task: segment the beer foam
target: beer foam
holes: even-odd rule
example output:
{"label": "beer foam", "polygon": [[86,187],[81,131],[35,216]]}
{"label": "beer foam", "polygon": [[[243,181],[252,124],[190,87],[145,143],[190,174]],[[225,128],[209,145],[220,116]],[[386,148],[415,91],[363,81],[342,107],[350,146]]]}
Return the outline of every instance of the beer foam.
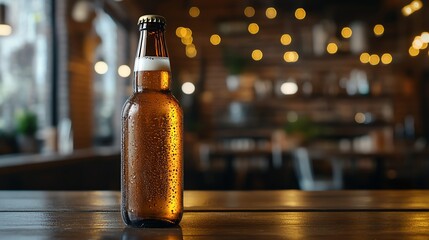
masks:
{"label": "beer foam", "polygon": [[152,71],[159,70],[170,71],[170,62],[168,57],[143,56],[145,57],[136,58],[135,62],[134,71]]}

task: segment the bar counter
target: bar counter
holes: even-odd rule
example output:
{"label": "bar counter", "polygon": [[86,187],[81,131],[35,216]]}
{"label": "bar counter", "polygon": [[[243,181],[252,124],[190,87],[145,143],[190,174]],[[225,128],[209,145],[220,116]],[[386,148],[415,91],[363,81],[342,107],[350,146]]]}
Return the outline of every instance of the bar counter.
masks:
{"label": "bar counter", "polygon": [[429,191],[425,190],[344,191],[307,192],[294,190],[281,190],[279,191],[185,191],[185,213],[179,227],[154,229],[132,229],[125,226],[122,222],[119,209],[120,195],[118,191],[0,191],[0,239],[410,239],[427,239],[429,235]]}

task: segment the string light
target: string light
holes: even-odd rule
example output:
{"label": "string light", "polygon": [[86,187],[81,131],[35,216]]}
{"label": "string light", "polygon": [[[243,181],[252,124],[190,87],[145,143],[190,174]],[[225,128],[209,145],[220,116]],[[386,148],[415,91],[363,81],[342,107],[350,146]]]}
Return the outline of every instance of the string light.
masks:
{"label": "string light", "polygon": [[244,14],[246,17],[250,17],[249,18],[254,16],[255,14],[255,9],[253,7],[249,6],[245,8],[244,10]]}
{"label": "string light", "polygon": [[213,34],[212,36],[211,34],[210,41],[212,45],[219,45],[221,41],[221,37],[217,34]]}
{"label": "string light", "polygon": [[423,42],[420,36],[416,36],[413,41],[412,43],[412,47],[416,49],[421,49],[423,45]]}
{"label": "string light", "polygon": [[253,50],[251,55],[253,60],[258,61],[259,61],[263,58],[263,54],[261,50],[257,49]]}
{"label": "string light", "polygon": [[410,56],[413,57],[417,56],[419,54],[419,50],[414,48],[414,47],[411,46],[408,51]]}
{"label": "string light", "polygon": [[131,73],[131,70],[129,66],[125,65],[122,65],[118,67],[118,75],[124,78],[129,77]]}
{"label": "string light", "polygon": [[190,58],[194,58],[197,54],[197,51],[194,44],[189,44],[191,45],[187,45],[185,50],[186,56]]}
{"label": "string light", "polygon": [[421,36],[421,40],[425,43],[429,43],[429,33],[427,32],[422,32],[420,36]]}
{"label": "string light", "polygon": [[189,10],[189,14],[190,16],[195,18],[199,16],[200,14],[200,9],[197,7],[191,7]]}
{"label": "string light", "polygon": [[391,54],[387,53],[384,53],[381,57],[381,61],[383,64],[387,64],[386,65],[391,63],[393,59]]}
{"label": "string light", "polygon": [[352,35],[352,29],[349,27],[344,27],[341,31],[341,36],[342,34],[343,38],[350,38]]}
{"label": "string light", "polygon": [[381,24],[376,24],[373,29],[373,31],[376,37],[377,36],[382,36],[384,33],[384,26]]}
{"label": "string light", "polygon": [[285,82],[281,85],[280,89],[282,93],[282,94],[287,95],[292,95],[298,92],[298,85],[294,82]]}
{"label": "string light", "polygon": [[295,18],[299,20],[303,20],[306,16],[306,12],[303,8],[299,8],[295,10]]}
{"label": "string light", "polygon": [[186,32],[184,36],[185,37],[191,37],[192,35],[192,30],[189,28],[184,28]]}
{"label": "string light", "polygon": [[183,37],[181,40],[181,41],[184,45],[188,45],[193,43],[193,37],[189,36],[190,37]]}
{"label": "string light", "polygon": [[404,16],[408,16],[412,14],[413,11],[412,10],[410,6],[408,5],[404,6],[402,9],[402,13]]}
{"label": "string light", "polygon": [[409,16],[415,12],[419,10],[423,7],[423,2],[422,4],[421,0],[414,0],[409,4],[407,5],[402,8],[402,14],[405,16]]}
{"label": "string light", "polygon": [[[180,38],[182,43],[186,46],[185,51],[186,56],[190,58],[192,58],[196,57],[197,53],[197,51],[195,46],[193,43],[192,30],[189,28],[184,27],[180,26],[181,27],[176,28],[176,36]],[[219,38],[219,42],[218,45],[220,42],[220,36]]]}
{"label": "string light", "polygon": [[181,88],[182,92],[188,95],[193,94],[195,91],[195,85],[193,83],[189,82],[184,82],[186,83],[183,83]]}
{"label": "string light", "polygon": [[281,44],[284,45],[289,45],[292,41],[292,37],[288,34],[283,34],[280,39]]}
{"label": "string light", "polygon": [[329,43],[326,48],[327,52],[330,54],[334,54],[338,51],[338,47],[336,43]]}
{"label": "string light", "polygon": [[180,38],[184,37],[186,34],[186,29],[183,27],[180,27],[176,28],[176,36]]}
{"label": "string light", "polygon": [[372,65],[378,65],[380,61],[380,57],[376,54],[372,54],[371,56],[370,54],[369,63]]}
{"label": "string light", "polygon": [[363,52],[360,56],[360,59],[361,63],[365,63],[363,64],[369,63],[370,56],[369,53],[364,52],[364,54]]}
{"label": "string light", "polygon": [[283,57],[285,62],[297,62],[299,58],[299,54],[295,51],[287,51],[285,52]]}
{"label": "string light", "polygon": [[267,18],[272,19],[273,19],[277,16],[277,12],[275,8],[274,7],[271,7],[267,8],[265,13]]}
{"label": "string light", "polygon": [[94,68],[95,72],[101,75],[107,73],[108,69],[108,66],[106,62],[102,61],[98,61],[94,66]]}
{"label": "string light", "polygon": [[249,33],[253,34],[257,34],[259,32],[259,28],[258,24],[254,23],[250,23],[248,26],[248,29]]}

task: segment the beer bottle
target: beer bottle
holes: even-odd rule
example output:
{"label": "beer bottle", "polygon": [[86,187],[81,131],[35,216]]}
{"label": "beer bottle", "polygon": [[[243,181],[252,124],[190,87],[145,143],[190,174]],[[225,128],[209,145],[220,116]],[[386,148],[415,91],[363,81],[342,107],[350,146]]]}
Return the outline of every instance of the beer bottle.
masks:
{"label": "beer bottle", "polygon": [[133,93],[124,105],[122,112],[121,179],[121,209],[123,220],[127,225],[134,227],[159,227],[179,224],[183,213],[183,114],[180,105],[170,91],[171,79],[170,64],[164,34],[166,22],[162,16],[154,15],[143,15],[138,21],[140,36],[135,62],[134,73],[134,89]]}

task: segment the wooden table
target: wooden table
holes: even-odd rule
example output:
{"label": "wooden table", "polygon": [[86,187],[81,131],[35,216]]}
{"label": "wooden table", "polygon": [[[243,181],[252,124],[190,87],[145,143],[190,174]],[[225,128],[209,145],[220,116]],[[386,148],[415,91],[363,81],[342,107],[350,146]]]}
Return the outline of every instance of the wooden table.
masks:
{"label": "wooden table", "polygon": [[288,190],[284,191],[224,191],[185,191],[185,213],[180,227],[163,229],[131,229],[124,226],[121,219],[119,210],[120,192],[106,191],[75,192],[55,191],[0,191],[0,239],[207,239],[409,239],[429,239],[429,191],[406,190],[408,191],[354,191],[308,192]]}

